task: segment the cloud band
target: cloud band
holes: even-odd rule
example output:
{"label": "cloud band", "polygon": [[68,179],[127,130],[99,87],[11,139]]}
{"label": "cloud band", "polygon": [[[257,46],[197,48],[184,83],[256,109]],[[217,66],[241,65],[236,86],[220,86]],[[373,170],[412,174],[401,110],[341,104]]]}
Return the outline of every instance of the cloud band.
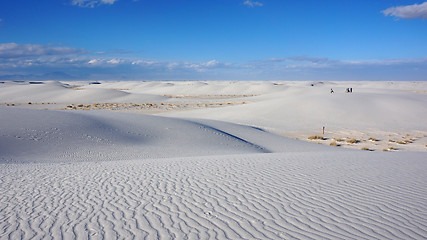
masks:
{"label": "cloud band", "polygon": [[427,19],[427,2],[425,2],[421,4],[415,4],[411,5],[403,6],[392,7],[382,11],[382,13],[386,16],[393,16],[398,18],[409,19],[421,18],[422,19]]}

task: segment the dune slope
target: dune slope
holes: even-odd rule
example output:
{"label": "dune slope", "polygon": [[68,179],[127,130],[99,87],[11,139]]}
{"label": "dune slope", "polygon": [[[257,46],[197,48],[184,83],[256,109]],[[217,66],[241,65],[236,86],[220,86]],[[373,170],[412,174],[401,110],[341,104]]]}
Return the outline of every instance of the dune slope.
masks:
{"label": "dune slope", "polygon": [[136,114],[102,111],[76,111],[72,112],[10,108],[0,108],[0,120],[1,124],[0,141],[0,162],[61,162],[94,161],[158,158],[163,157],[181,157],[232,154],[277,152],[307,150],[307,151],[328,150],[327,147],[306,143],[304,144],[254,128],[229,123],[204,120],[193,120],[177,119]]}

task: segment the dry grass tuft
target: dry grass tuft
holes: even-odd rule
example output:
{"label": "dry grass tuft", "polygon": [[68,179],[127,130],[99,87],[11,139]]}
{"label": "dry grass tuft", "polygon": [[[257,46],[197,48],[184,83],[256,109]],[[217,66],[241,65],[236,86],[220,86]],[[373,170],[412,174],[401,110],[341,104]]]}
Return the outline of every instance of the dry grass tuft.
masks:
{"label": "dry grass tuft", "polygon": [[345,140],[341,138],[340,138],[335,138],[333,139],[337,142],[341,142]]}
{"label": "dry grass tuft", "polygon": [[324,140],[324,137],[316,135],[315,135],[308,137],[308,140]]}
{"label": "dry grass tuft", "polygon": [[387,147],[389,148],[383,148],[382,151],[391,151],[396,150],[398,149],[391,146]]}
{"label": "dry grass tuft", "polygon": [[354,138],[350,138],[352,139],[347,139],[346,142],[351,144],[355,144],[360,142],[360,141]]}
{"label": "dry grass tuft", "polygon": [[395,142],[398,144],[403,144],[401,145],[411,143],[413,142],[410,140],[405,139],[403,140]]}
{"label": "dry grass tuft", "polygon": [[362,147],[361,150],[370,151],[374,151],[366,147]]}
{"label": "dry grass tuft", "polygon": [[337,147],[341,145],[339,144],[335,141],[334,141],[330,143],[330,146],[334,146]]}
{"label": "dry grass tuft", "polygon": [[371,137],[367,140],[374,142],[380,141],[378,139]]}

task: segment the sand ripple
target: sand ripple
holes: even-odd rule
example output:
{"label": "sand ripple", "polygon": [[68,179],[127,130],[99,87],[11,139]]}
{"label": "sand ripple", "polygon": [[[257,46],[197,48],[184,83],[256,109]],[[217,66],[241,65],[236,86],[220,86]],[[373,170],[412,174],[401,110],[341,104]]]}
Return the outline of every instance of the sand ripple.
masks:
{"label": "sand ripple", "polygon": [[320,153],[288,153],[221,156],[111,162],[53,163],[45,164],[0,164],[0,239],[7,239],[233,239],[425,239],[427,235],[427,187],[425,154],[407,153],[324,152]]}

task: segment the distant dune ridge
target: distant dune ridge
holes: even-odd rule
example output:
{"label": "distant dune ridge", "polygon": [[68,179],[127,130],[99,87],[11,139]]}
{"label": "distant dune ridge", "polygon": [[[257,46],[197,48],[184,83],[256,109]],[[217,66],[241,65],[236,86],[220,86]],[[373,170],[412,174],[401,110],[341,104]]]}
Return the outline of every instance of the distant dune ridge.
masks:
{"label": "distant dune ridge", "polygon": [[[218,81],[196,82],[73,82],[6,82],[0,84],[0,239],[211,239],[425,239],[427,235],[427,133],[427,82],[235,82]],[[344,92],[351,86],[353,93]]]}

